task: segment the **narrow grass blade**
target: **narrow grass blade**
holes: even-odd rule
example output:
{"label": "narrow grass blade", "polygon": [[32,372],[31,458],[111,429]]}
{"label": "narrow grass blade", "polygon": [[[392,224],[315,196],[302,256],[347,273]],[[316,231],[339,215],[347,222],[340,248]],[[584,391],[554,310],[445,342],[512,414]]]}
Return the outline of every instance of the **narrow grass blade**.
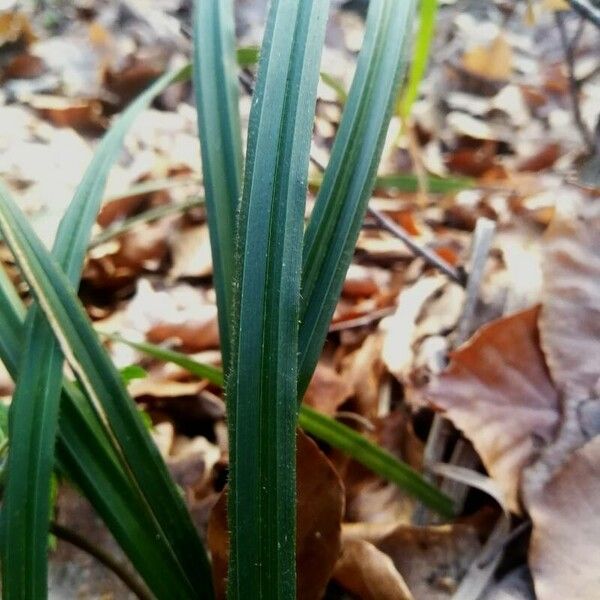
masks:
{"label": "narrow grass blade", "polygon": [[122,457],[131,476],[144,496],[149,499],[149,504],[164,536],[169,539],[187,577],[198,596],[208,598],[212,596],[211,574],[207,556],[184,504],[158,452],[141,420],[135,404],[129,396],[112,362],[100,344],[88,318],[64,274],[33,232],[29,224],[9,196],[3,195],[0,205],[0,227],[38,303],[44,312],[63,351],[85,390],[96,406],[103,409],[110,430],[122,453]]}
{"label": "narrow grass blade", "polygon": [[330,418],[307,406],[303,405],[299,418],[299,425],[308,433],[349,455],[357,461],[384,478],[395,483],[401,488],[443,516],[450,517],[454,515],[452,501],[424,479],[421,475],[406,464],[398,460],[386,451],[352,429],[335,420]]}
{"label": "narrow grass blade", "polygon": [[205,379],[218,386],[223,387],[224,381],[222,369],[206,364],[198,362],[190,358],[185,354],[175,351],[153,344],[145,342],[137,342],[129,340],[115,334],[110,334],[105,336],[113,341],[125,344],[141,352],[158,360],[166,362],[170,362],[179,366],[201,379]]}
{"label": "narrow grass blade", "polygon": [[[410,173],[399,173],[395,174],[383,175],[375,177],[374,189],[378,190],[394,190],[399,192],[414,193],[419,191],[419,181],[417,175]],[[451,194],[462,190],[474,188],[477,183],[473,179],[465,177],[442,177],[427,175],[425,181],[427,185],[428,192],[442,194]],[[310,186],[314,188],[320,188],[323,182],[323,177],[313,177],[309,182]]]}
{"label": "narrow grass blade", "polygon": [[[474,187],[475,183],[472,179],[464,177],[439,177],[430,175],[426,177],[427,188],[430,193],[449,194]],[[375,189],[394,189],[398,191],[412,193],[419,191],[419,184],[417,176],[413,174],[392,174],[375,177]]]}
{"label": "narrow grass blade", "polygon": [[413,105],[418,96],[419,87],[424,76],[429,58],[432,41],[435,30],[435,26],[438,9],[438,0],[420,0],[419,13],[419,27],[416,35],[412,60],[406,84],[398,104],[398,115],[405,121],[409,116]]}
{"label": "narrow grass blade", "polygon": [[383,143],[406,60],[405,53],[412,23],[414,0],[371,0],[366,25],[365,37],[358,61],[356,72],[315,207],[305,235],[303,266],[301,320],[299,339],[299,398],[303,395],[318,360],[332,315],[342,287],[374,183]]}
{"label": "narrow grass blade", "polygon": [[[346,453],[358,462],[384,478],[394,483],[434,510],[445,516],[452,516],[452,501],[428,482],[417,472],[354,430],[323,414],[301,403],[299,417],[300,427],[313,436]],[[218,386],[223,387],[223,374],[219,369],[196,361],[185,354],[163,348],[154,344],[133,342],[112,334],[109,338],[126,344],[153,358],[174,363],[196,376],[205,379]]]}
{"label": "narrow grass blade", "polygon": [[347,100],[348,95],[342,83],[337,79],[333,76],[325,72],[320,73],[321,80],[337,94],[339,102],[343,105]]}
{"label": "narrow grass blade", "polygon": [[[180,575],[180,567],[144,499],[125,474],[104,430],[94,411],[75,385],[63,380],[63,386],[56,452],[56,467],[81,490],[90,501],[134,566],[158,599],[191,598],[194,592],[185,578]],[[17,381],[19,356],[24,337],[25,308],[4,271],[0,269],[0,360],[4,363],[13,379]]]}
{"label": "narrow grass blade", "polygon": [[[63,356],[43,314],[37,307],[33,306],[27,319],[25,348],[22,359],[28,375],[17,380],[11,411],[11,427],[14,431],[8,463],[8,475],[4,515],[6,519],[3,549],[3,569],[4,595],[8,597],[40,598],[46,595],[47,563],[45,545],[49,520],[49,491],[61,385]],[[73,283],[77,284],[91,228],[99,208],[108,172],[117,155],[125,135],[138,113],[173,80],[185,75],[186,71],[170,73],[162,77],[133,103],[104,138],[74,197],[60,225],[53,252]]]}
{"label": "narrow grass blade", "polygon": [[262,50],[250,121],[245,177],[238,224],[237,310],[233,322],[236,333],[231,372],[227,383],[230,456],[229,524],[230,530],[229,593],[231,598],[295,599],[295,444],[297,413],[296,393],[298,315],[304,206],[306,197],[308,164],[320,62],[328,5],[327,0],[274,0],[271,5]]}
{"label": "narrow grass blade", "polygon": [[241,186],[242,170],[242,152],[234,26],[233,0],[196,0],[194,14],[194,83],[201,148],[203,176],[213,264],[213,280],[217,297],[221,352],[225,364],[229,363],[231,341],[230,323],[232,313],[234,256],[235,250],[234,227]]}
{"label": "narrow grass blade", "polygon": [[[63,356],[43,313],[34,305],[28,315],[25,330],[25,347],[23,351],[21,371],[28,374],[17,380],[11,408],[11,445],[8,459],[6,491],[3,514],[5,520],[2,550],[3,594],[5,598],[44,598],[47,592],[47,555],[45,546],[50,516],[50,482],[57,425],[62,374]],[[182,73],[178,72],[164,75],[134,102],[104,138],[60,224],[53,251],[56,258],[73,285],[77,285],[91,229],[100,206],[107,176],[131,123],[156,95]]]}
{"label": "narrow grass blade", "polygon": [[143,212],[126,219],[116,225],[107,227],[90,241],[89,248],[94,248],[108,241],[133,229],[138,225],[179,213],[183,213],[189,210],[203,205],[205,201],[201,198],[193,198],[180,202],[165,204],[151,208]]}

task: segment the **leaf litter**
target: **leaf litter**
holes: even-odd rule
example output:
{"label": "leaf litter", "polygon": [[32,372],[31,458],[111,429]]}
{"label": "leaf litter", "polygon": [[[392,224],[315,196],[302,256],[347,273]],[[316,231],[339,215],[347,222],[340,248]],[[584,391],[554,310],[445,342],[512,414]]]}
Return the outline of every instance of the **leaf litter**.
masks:
{"label": "leaf litter", "polygon": [[[304,402],[344,422],[445,486],[449,472],[424,461],[434,413],[450,420],[441,460],[461,469],[458,449],[467,447],[471,482],[461,514],[451,522],[414,524],[419,508],[404,492],[338,452],[299,433],[299,579],[303,598],[487,598],[594,599],[600,594],[598,551],[598,434],[600,430],[598,344],[600,339],[599,238],[597,156],[584,143],[585,131],[595,132],[599,109],[598,29],[567,14],[568,33],[579,34],[574,63],[581,117],[574,114],[569,75],[554,17],[561,2],[495,3],[474,8],[461,0],[441,3],[430,67],[411,115],[412,143],[394,116],[380,175],[412,174],[420,169],[433,176],[473,178],[469,183],[441,194],[378,185],[370,204],[408,232],[411,239],[455,268],[468,265],[472,233],[479,218],[493,219],[498,231],[484,265],[482,281],[468,325],[470,340],[454,348],[468,293],[370,218],[365,223],[321,359]],[[63,14],[50,2],[39,15],[14,7],[0,19],[0,173],[48,244],[99,137],[122,107],[161,72],[188,59],[189,43],[178,29],[189,21],[188,2],[74,2]],[[197,360],[221,367],[206,218],[201,203],[201,167],[189,86],[178,84],[143,114],[127,138],[122,158],[112,173],[96,233],[111,234],[88,253],[80,295],[100,331],[181,350]],[[228,458],[221,390],[179,368],[159,362],[112,340],[108,345],[118,367],[141,363],[149,374],[128,384],[133,395],[152,421],[154,437],[183,492],[202,535],[208,531],[216,581],[222,581],[227,553],[223,497]],[[59,541],[52,557],[51,586],[58,595],[127,597],[116,578],[84,554]],[[348,89],[362,35],[361,2],[341,9],[338,2],[332,15],[322,69]],[[117,546],[79,495],[63,485],[54,517],[122,558]],[[326,164],[342,109],[343,98],[321,81],[312,154]],[[238,5],[238,44],[255,45],[260,41],[265,2],[245,0]],[[500,490],[504,506],[474,488],[482,473]],[[182,183],[135,192],[141,186],[176,179]],[[480,578],[468,596],[462,584],[474,575]],[[8,251],[0,254],[8,273],[15,273]],[[242,97],[242,122],[247,123],[250,98]],[[3,376],[1,394],[10,395],[11,383]],[[151,217],[153,209],[174,208],[164,216]],[[512,513],[510,523],[502,521],[505,507]],[[495,567],[483,577],[486,560]],[[133,217],[136,224],[119,231]]]}

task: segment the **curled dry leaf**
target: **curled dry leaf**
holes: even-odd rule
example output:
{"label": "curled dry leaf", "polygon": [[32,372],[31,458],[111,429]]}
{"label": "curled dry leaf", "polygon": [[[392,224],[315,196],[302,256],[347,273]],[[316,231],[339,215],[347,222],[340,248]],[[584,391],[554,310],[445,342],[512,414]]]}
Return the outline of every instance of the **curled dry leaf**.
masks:
{"label": "curled dry leaf", "polygon": [[414,527],[401,525],[374,543],[377,548],[389,556],[417,600],[446,600],[450,598],[472,562],[480,555],[481,548],[476,529],[468,524],[428,527]]}
{"label": "curled dry leaf", "polygon": [[476,46],[464,53],[462,61],[464,68],[469,72],[479,77],[492,80],[503,81],[507,80],[511,76],[513,68],[513,51],[505,35],[500,33],[492,42],[489,46]]}
{"label": "curled dry leaf", "polygon": [[596,391],[600,375],[598,360],[600,353],[600,204],[595,202],[579,206],[576,214],[566,215],[557,214],[545,237],[543,269],[544,274],[543,293],[543,303],[539,322],[541,342],[551,374],[557,386],[585,396]]}
{"label": "curled dry leaf", "polygon": [[581,448],[574,452],[562,468],[558,470],[539,494],[530,501],[529,509],[534,526],[529,561],[533,576],[536,593],[539,600],[597,600],[600,587],[600,555],[597,550],[600,537],[600,435]]}
{"label": "curled dry leaf", "polygon": [[472,442],[492,477],[496,480],[505,495],[507,504],[512,511],[519,512],[519,489],[521,472],[536,456],[536,438],[548,442],[554,437],[559,420],[558,394],[550,379],[539,344],[537,328],[538,308],[533,308],[495,321],[484,327],[466,344],[452,354],[449,367],[445,373],[431,382],[423,391],[424,397],[437,408],[444,410],[447,416]]}
{"label": "curled dry leaf", "polygon": [[414,354],[412,346],[417,326],[417,320],[422,311],[426,301],[443,287],[446,280],[444,276],[437,275],[429,277],[422,277],[415,284],[401,291],[398,300],[398,306],[395,313],[381,322],[380,327],[384,332],[382,356],[385,365],[390,372],[401,381],[407,377],[411,368]]}
{"label": "curled dry leaf", "polygon": [[383,364],[381,359],[382,337],[381,333],[375,333],[366,337],[361,347],[344,358],[342,368],[342,378],[349,383],[354,393],[357,410],[361,415],[369,419],[376,417],[379,413],[379,395],[383,370]]}
{"label": "curled dry leaf", "polygon": [[404,580],[398,572],[389,556],[380,551],[372,544],[367,541],[358,539],[345,539],[342,544],[342,553],[335,567],[333,578],[336,582],[361,600],[414,600]]}
{"label": "curled dry leaf", "polygon": [[[338,474],[330,462],[311,439],[299,431],[297,439],[297,492],[298,496],[297,553],[297,599],[302,600],[317,600],[321,598],[340,554],[341,544],[341,524],[344,508],[344,495],[343,486]],[[227,535],[226,504],[226,494],[223,493],[214,508],[209,522],[208,533],[208,544],[212,555],[213,575],[217,598],[225,598],[228,546]]]}
{"label": "curled dry leaf", "polygon": [[331,367],[320,361],[316,368],[303,400],[307,404],[320,411],[333,416],[337,410],[353,393],[353,388],[348,381],[339,374]]}

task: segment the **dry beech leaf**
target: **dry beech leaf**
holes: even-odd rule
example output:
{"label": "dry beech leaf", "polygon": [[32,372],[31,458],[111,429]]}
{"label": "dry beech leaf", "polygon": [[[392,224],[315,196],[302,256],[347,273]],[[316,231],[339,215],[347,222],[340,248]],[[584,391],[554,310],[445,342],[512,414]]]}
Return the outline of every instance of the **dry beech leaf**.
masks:
{"label": "dry beech leaf", "polygon": [[429,277],[422,277],[413,285],[402,290],[398,298],[398,306],[394,314],[381,322],[380,328],[384,333],[382,353],[382,358],[385,365],[390,372],[401,381],[407,378],[411,369],[414,355],[413,346],[414,339],[417,329],[417,320],[422,311],[427,300],[442,288],[446,281],[445,276],[437,275]]}
{"label": "dry beech leaf", "polygon": [[597,389],[600,373],[598,358],[600,354],[600,205],[596,202],[581,205],[575,215],[556,215],[545,237],[543,268],[544,277],[543,290],[543,301],[539,324],[541,341],[550,372],[557,386],[585,396],[592,395]]}
{"label": "dry beech leaf", "polygon": [[548,442],[553,439],[559,422],[558,394],[550,379],[539,344],[537,328],[538,308],[534,308],[492,322],[484,327],[466,344],[451,354],[451,361],[448,370],[430,383],[422,392],[427,400],[446,414],[474,445],[490,475],[496,480],[505,495],[507,505],[513,512],[520,512],[519,491],[521,472],[536,457],[536,441],[542,440]]}
{"label": "dry beech leaf", "polygon": [[499,34],[489,46],[476,46],[464,53],[462,61],[464,68],[469,72],[479,77],[492,80],[505,81],[511,76],[513,68],[513,54],[511,46],[503,34]]}
{"label": "dry beech leaf", "polygon": [[446,600],[450,598],[472,562],[481,554],[481,547],[476,528],[469,525],[460,524],[429,527],[415,527],[402,525],[375,542],[375,546],[389,556],[417,600]]}
{"label": "dry beech leaf", "polygon": [[396,569],[391,559],[372,544],[364,540],[354,539],[345,539],[342,544],[342,553],[335,567],[333,579],[348,591],[361,600],[412,600],[413,597],[402,577]]}
{"label": "dry beech leaf", "polygon": [[173,264],[169,273],[169,279],[175,279],[182,277],[205,277],[212,274],[212,266],[210,242],[208,230],[208,226],[202,225],[189,228],[178,232],[172,241],[171,248]]}
{"label": "dry beech leaf", "polygon": [[529,560],[534,580],[535,589],[538,600],[597,600],[600,589],[600,554],[597,549],[600,536],[600,435],[572,454],[563,467],[556,472],[540,493],[530,500],[529,510],[534,525]]}
{"label": "dry beech leaf", "polygon": [[[343,486],[338,474],[330,462],[309,437],[299,431],[297,439],[297,485],[298,497],[297,566],[298,583],[297,594],[298,600],[317,600],[321,598],[341,552],[341,521],[344,510],[344,495]],[[227,553],[226,493],[223,493],[214,508],[209,522],[208,533],[208,543],[212,557],[213,575],[217,598],[224,598],[226,589]]]}
{"label": "dry beech leaf", "polygon": [[343,379],[349,383],[354,393],[357,410],[361,415],[369,419],[376,417],[379,413],[379,393],[384,366],[381,357],[381,352],[383,341],[382,333],[378,332],[367,336],[360,348],[343,358],[342,373]]}
{"label": "dry beech leaf", "polygon": [[337,410],[344,402],[350,398],[353,393],[353,388],[350,383],[332,368],[321,361],[317,366],[304,397],[303,402],[308,405],[316,409],[329,415],[334,415]]}

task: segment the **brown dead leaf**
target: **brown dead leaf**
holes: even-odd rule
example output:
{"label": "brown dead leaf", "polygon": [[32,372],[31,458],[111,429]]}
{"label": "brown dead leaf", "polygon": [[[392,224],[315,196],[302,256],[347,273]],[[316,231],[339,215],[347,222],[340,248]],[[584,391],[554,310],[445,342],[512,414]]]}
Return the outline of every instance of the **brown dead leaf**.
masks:
{"label": "brown dead leaf", "polygon": [[580,205],[575,214],[557,214],[544,239],[543,282],[543,302],[539,324],[541,341],[550,372],[557,386],[583,396],[597,391],[600,374],[598,359],[600,355],[600,204],[593,202]]}
{"label": "brown dead leaf", "polygon": [[331,367],[320,361],[317,366],[304,397],[304,403],[328,415],[334,415],[337,410],[353,393],[353,388],[347,380],[338,373]]}
{"label": "brown dead leaf", "polygon": [[530,503],[529,510],[534,525],[529,560],[534,580],[535,590],[539,600],[597,600],[600,589],[600,554],[597,549],[600,536],[600,435],[581,448],[574,452],[566,463],[551,479],[542,491]]}
{"label": "brown dead leaf", "polygon": [[512,73],[513,67],[513,51],[504,34],[500,33],[492,42],[489,46],[475,46],[464,54],[462,59],[463,67],[469,72],[479,77],[496,81],[504,81],[509,79]]}
{"label": "brown dead leaf", "polygon": [[521,473],[536,455],[536,438],[548,442],[554,437],[559,419],[558,394],[550,379],[539,344],[537,328],[538,308],[533,308],[495,321],[485,326],[466,344],[452,354],[449,367],[445,373],[431,382],[423,391],[424,397],[435,406],[445,411],[446,416],[459,428],[474,445],[488,471],[504,492],[507,504],[512,511],[519,512],[519,489]]}
{"label": "brown dead leaf", "polygon": [[8,43],[15,43],[21,41],[28,45],[35,40],[35,36],[26,13],[9,11],[0,14],[0,47]]}
{"label": "brown dead leaf", "polygon": [[102,108],[100,103],[92,99],[70,99],[59,96],[45,95],[38,95],[33,97],[29,100],[29,104],[44,118],[48,120],[53,124],[59,127],[70,127],[76,129],[81,129],[93,127],[99,127],[101,123]]}
{"label": "brown dead leaf", "polygon": [[368,419],[376,417],[379,413],[379,394],[384,367],[381,355],[383,336],[379,331],[367,336],[360,348],[345,357],[342,362],[342,378],[350,385],[355,397],[357,412]]}
{"label": "brown dead leaf", "polygon": [[396,569],[391,559],[369,542],[357,539],[345,539],[342,544],[342,553],[335,567],[333,579],[360,600],[413,600],[413,597],[402,577]]}
{"label": "brown dead leaf", "polygon": [[[341,523],[344,507],[344,497],[343,486],[338,474],[330,462],[311,439],[299,430],[297,441],[297,486],[298,494],[297,559],[297,599],[302,600],[317,600],[321,598],[340,554],[341,544]],[[223,493],[213,510],[209,523],[208,534],[208,544],[212,554],[213,574],[217,598],[225,598],[227,564],[227,545],[226,494]]]}
{"label": "brown dead leaf", "polygon": [[470,565],[480,555],[481,547],[476,528],[461,524],[430,527],[415,527],[402,525],[375,542],[375,546],[390,557],[416,600],[446,600],[450,598]]}
{"label": "brown dead leaf", "polygon": [[38,77],[43,74],[46,70],[44,62],[41,58],[27,52],[24,52],[13,57],[4,68],[3,73],[4,78],[9,79],[32,79]]}
{"label": "brown dead leaf", "polygon": [[212,265],[210,241],[208,230],[208,226],[203,225],[192,227],[182,230],[175,236],[171,245],[172,258],[173,264],[169,273],[169,278],[174,279],[182,277],[205,277],[212,274]]}

